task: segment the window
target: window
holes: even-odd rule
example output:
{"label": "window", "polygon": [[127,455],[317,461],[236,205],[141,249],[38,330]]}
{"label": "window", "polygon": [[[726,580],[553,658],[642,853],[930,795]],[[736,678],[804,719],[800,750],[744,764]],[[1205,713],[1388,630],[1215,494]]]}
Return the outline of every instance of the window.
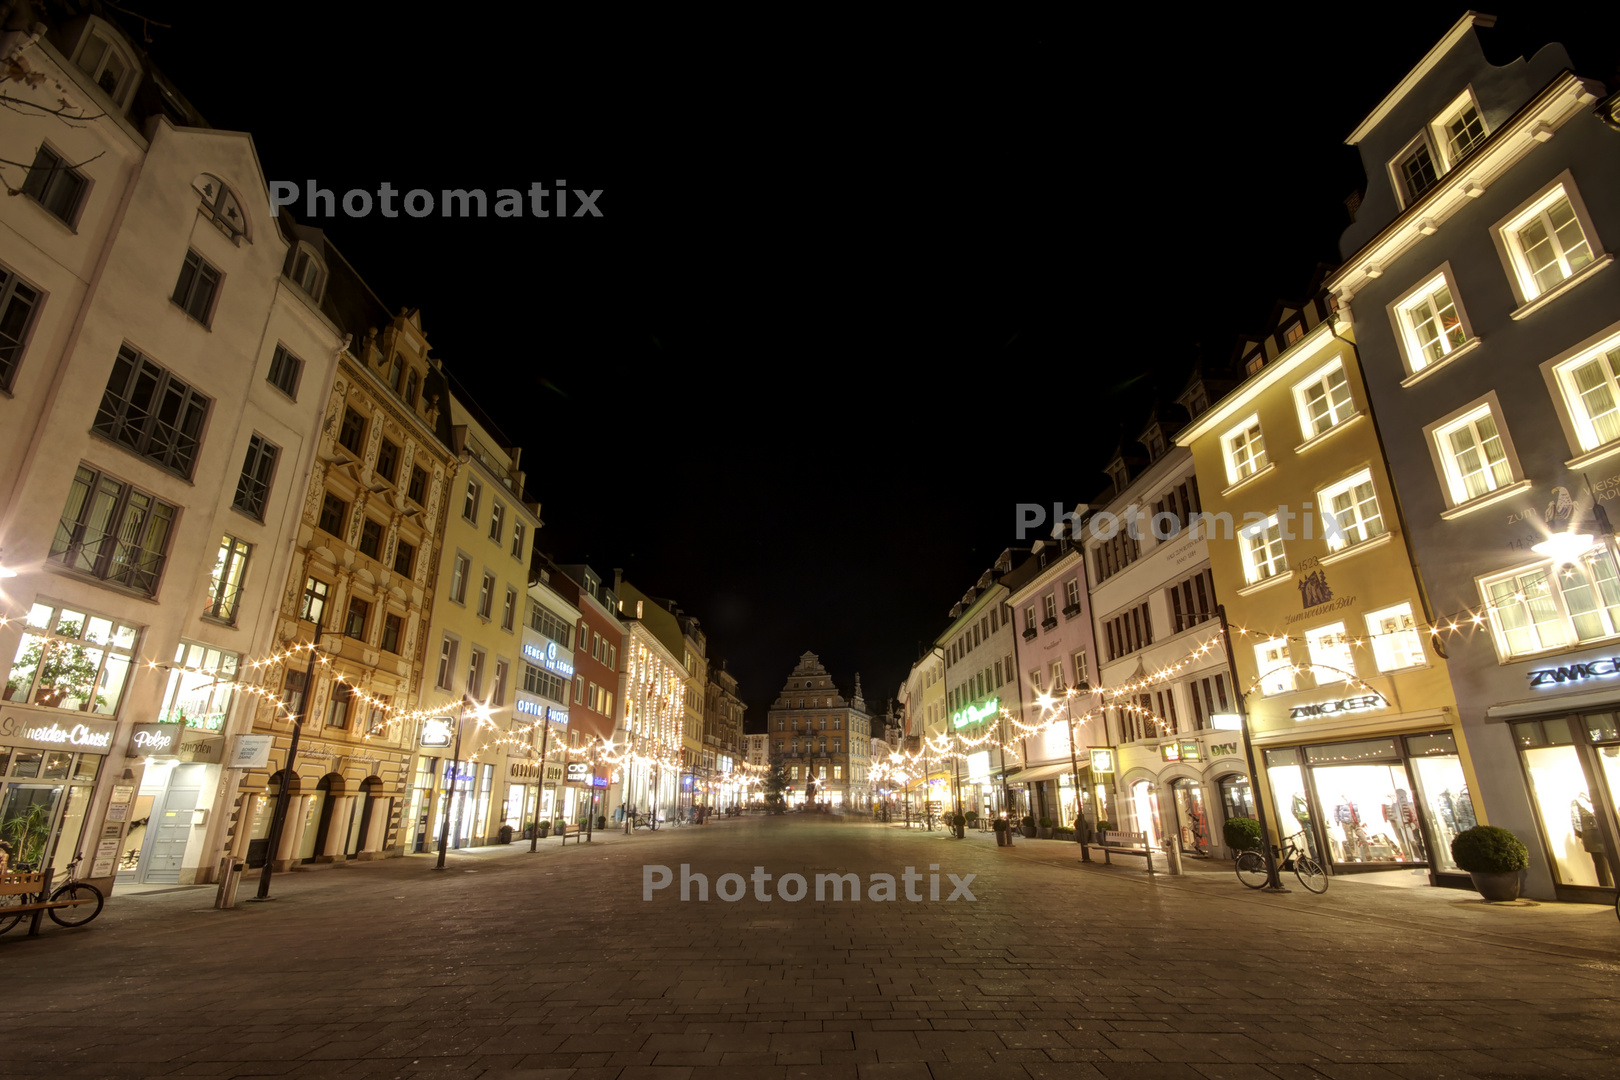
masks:
{"label": "window", "polygon": [[348,727],[351,711],[355,705],[356,695],[353,686],[346,682],[336,682],[333,688],[326,724],[329,728],[344,729]]}
{"label": "window", "polygon": [[1355,679],[1355,668],[1351,645],[1343,623],[1339,622],[1306,631],[1305,635],[1316,681],[1320,685]]}
{"label": "window", "polygon": [[338,435],[338,443],[357,456],[361,453],[364,436],[364,421],[360,414],[352,408],[346,406]]}
{"label": "window", "polygon": [[489,538],[499,543],[504,535],[504,506],[497,501],[492,503],[491,517],[489,529]]}
{"label": "window", "polygon": [[1469,96],[1465,95],[1464,100],[1435,125],[1442,142],[1442,151],[1447,169],[1453,168],[1459,161],[1484,140],[1486,132],[1477,107]]}
{"label": "window", "polygon": [[324,623],[324,610],[330,589],[329,584],[310,576],[306,581],[306,586],[302,599],[300,610],[300,620],[315,623]]}
{"label": "window", "polygon": [[1281,345],[1285,348],[1296,343],[1304,337],[1305,330],[1303,320],[1297,318],[1283,329]]}
{"label": "window", "polygon": [[1319,493],[1318,505],[1324,517],[1324,529],[1330,550],[1340,550],[1386,533],[1369,468]]}
{"label": "window", "polygon": [[427,475],[421,467],[413,466],[407,494],[409,498],[419,506],[424,504]]}
{"label": "window", "polygon": [[497,707],[505,705],[509,669],[509,663],[504,660],[496,660],[491,698],[491,705]]}
{"label": "window", "polygon": [[1215,597],[1211,571],[1206,568],[1185,579],[1170,586],[1167,591],[1172,620],[1173,632],[1177,633],[1202,623],[1214,617]]}
{"label": "window", "polygon": [[178,644],[157,722],[181,724],[192,728],[216,732],[222,730],[234,698],[240,659],[238,655],[206,644],[181,640]]}
{"label": "window", "polygon": [[470,480],[467,484],[463,512],[463,516],[466,520],[476,522],[480,492],[480,487],[478,483]]}
{"label": "window", "polygon": [[407,374],[405,387],[402,397],[407,405],[414,407],[416,403],[418,382],[418,373],[414,369]]}
{"label": "window", "polygon": [[207,617],[234,624],[239,605],[242,582],[250,549],[248,544],[229,535],[223,535],[217,556],[203,613]]}
{"label": "window", "polygon": [[369,612],[369,602],[358,597],[351,597],[344,626],[344,634],[349,637],[360,639],[364,639]]}
{"label": "window", "polygon": [[1371,637],[1374,657],[1379,670],[1385,672],[1403,669],[1425,663],[1425,656],[1410,603],[1404,602],[1366,615],[1365,619],[1368,633]]}
{"label": "window", "polygon": [[1036,631],[1037,620],[1036,615],[1036,609],[1034,605],[1028,605],[1025,610],[1025,632],[1027,636],[1033,636]]}
{"label": "window", "polygon": [[344,537],[344,525],[348,509],[347,504],[333,493],[329,491],[324,494],[318,525],[324,531],[337,538]]}
{"label": "window", "polygon": [[1257,418],[1252,416],[1222,438],[1227,457],[1228,478],[1230,483],[1235,483],[1257,473],[1268,465],[1261,429]]}
{"label": "window", "polygon": [[1145,602],[1105,621],[1103,627],[1110,660],[1137,650],[1153,643],[1153,634],[1149,604]]}
{"label": "window", "polygon": [[562,621],[545,608],[537,604],[531,608],[530,623],[531,628],[557,643],[563,649],[569,649],[570,643],[571,625]]}
{"label": "window", "polygon": [[399,446],[387,439],[382,439],[380,443],[376,466],[374,472],[390,483],[395,483],[400,455]]}
{"label": "window", "polygon": [[286,671],[282,693],[283,702],[281,715],[291,718],[308,719],[303,716],[308,678],[308,671],[301,669]]}
{"label": "window", "polygon": [[0,390],[11,391],[13,380],[40,297],[39,291],[23,281],[13,272],[0,265]]}
{"label": "window", "polygon": [[393,571],[398,574],[407,578],[411,578],[416,551],[414,546],[401,539],[396,541],[393,565]]}
{"label": "window", "polygon": [[1500,229],[1499,236],[1505,246],[1515,273],[1515,286],[1525,301],[1537,298],[1595,261],[1589,221],[1585,221],[1584,206],[1579,212],[1569,193],[1574,186],[1559,183]]}
{"label": "window", "polygon": [[1291,662],[1289,658],[1289,644],[1286,638],[1275,638],[1255,645],[1255,651],[1259,683],[1263,694],[1270,695],[1292,691],[1295,687]]}
{"label": "window", "polygon": [[1049,628],[1056,623],[1056,601],[1054,593],[1047,593],[1042,598],[1044,616],[1042,624]]}
{"label": "window", "polygon": [[189,480],[210,400],[127,345],[121,345],[91,429],[161,467]]}
{"label": "window", "polygon": [[518,601],[518,594],[515,588],[507,587],[501,623],[502,629],[510,632],[514,629],[515,611]]}
{"label": "window", "polygon": [[375,559],[380,559],[383,526],[373,519],[366,517],[363,522],[358,546],[358,550],[369,557]]}
{"label": "window", "polygon": [[1294,391],[1300,414],[1304,437],[1308,439],[1319,435],[1344,422],[1354,411],[1350,391],[1342,363],[1337,359],[1295,387]]}
{"label": "window", "polygon": [[194,251],[189,251],[186,256],[171,299],[193,319],[207,326],[210,318],[216,293],[221,276],[220,272]]}
{"label": "window", "polygon": [[1453,503],[1463,503],[1513,483],[1513,470],[1491,407],[1488,403],[1437,431],[1436,435]]}
{"label": "window", "polygon": [[1558,380],[1575,426],[1578,440],[1583,450],[1592,450],[1620,438],[1620,341],[1610,340],[1596,352],[1588,352],[1557,368]]}
{"label": "window", "polygon": [[1465,312],[1457,300],[1457,295],[1448,264],[1439,273],[1393,305],[1399,340],[1409,368],[1414,373],[1442,361],[1469,342],[1471,335]]}
{"label": "window", "polygon": [[1620,635],[1620,576],[1606,545],[1601,543],[1561,568],[1550,564],[1518,570],[1483,584],[1499,652],[1504,657],[1532,653]]}
{"label": "window", "polygon": [[525,525],[521,522],[514,522],[511,553],[514,558],[522,558],[525,535]]}
{"label": "window", "polygon": [[239,482],[236,489],[233,506],[258,520],[263,521],[272,472],[277,458],[278,449],[256,434],[251,437]]}
{"label": "window", "polygon": [[115,715],[130,671],[139,628],[84,612],[34,602],[29,612],[6,686],[5,698],[14,703],[30,702],[34,704],[105,715]]}
{"label": "window", "polygon": [[459,643],[456,639],[446,635],[441,642],[441,652],[437,671],[436,682],[437,687],[444,690],[453,690],[453,676],[455,668]]}
{"label": "window", "polygon": [[303,366],[303,362],[291,353],[285,346],[278,343],[274,351],[266,380],[295,400]]}
{"label": "window", "polygon": [[155,594],[166,556],[167,545],[177,509],[151,495],[81,464],[77,470],[47,557],[74,570],[151,595]]}
{"label": "window", "polygon": [[[574,682],[574,692],[573,703],[580,704],[585,701],[585,692],[586,682],[583,676],[576,674]],[[594,683],[590,685],[594,688]]]}
{"label": "window", "polygon": [[325,274],[320,258],[308,248],[301,246],[298,251],[293,264],[292,281],[313,300],[319,302]]}
{"label": "window", "polygon": [[399,655],[403,628],[403,621],[400,615],[388,614],[384,618],[383,631],[381,637],[380,646],[383,651]]}
{"label": "window", "polygon": [[486,653],[481,649],[474,647],[470,652],[470,657],[467,681],[467,695],[476,698],[482,694],[482,683],[486,661]]}
{"label": "window", "polygon": [[497,583],[494,575],[486,571],[482,576],[481,585],[477,608],[477,612],[480,617],[487,619],[491,617],[493,598]]}
{"label": "window", "polygon": [[1073,614],[1079,610],[1081,603],[1078,577],[1067,581],[1064,586],[1066,605],[1064,610],[1066,614]]}
{"label": "window", "polygon": [[458,553],[454,558],[452,577],[450,587],[450,599],[455,602],[464,604],[469,568],[469,560]]}
{"label": "window", "polygon": [[1274,515],[1265,521],[1256,523],[1245,528],[1240,535],[1247,578],[1252,584],[1288,572],[1278,516]]}
{"label": "window", "polygon": [[524,687],[527,692],[539,695],[561,703],[566,701],[566,685],[559,677],[532,665],[524,663]]}
{"label": "window", "polygon": [[99,30],[88,31],[76,65],[117,105],[122,106],[126,91],[133,85],[135,68],[123,51],[109,40],[109,35]]}
{"label": "window", "polygon": [[[833,780],[842,780],[843,765],[833,765]],[[835,746],[835,752],[837,752],[836,744]],[[825,770],[823,770],[823,775],[825,775]]]}
{"label": "window", "polygon": [[23,193],[31,197],[44,209],[70,227],[74,225],[88,181],[82,173],[68,165],[65,159],[42,144],[22,186]]}
{"label": "window", "polygon": [[1074,684],[1078,686],[1083,683],[1089,683],[1089,673],[1087,663],[1087,653],[1083,650],[1075,652],[1072,656],[1072,661],[1074,673]]}
{"label": "window", "polygon": [[1397,175],[1401,183],[1404,205],[1409,205],[1433,188],[1438,181],[1439,172],[1436,168],[1433,156],[1426,140],[1420,138],[1397,161]]}
{"label": "window", "polygon": [[399,394],[403,387],[403,379],[406,366],[401,354],[396,353],[393,359],[389,370],[388,381],[390,388]]}
{"label": "window", "polygon": [[1053,660],[1050,666],[1051,678],[1051,688],[1053,693],[1061,693],[1065,688],[1065,675],[1063,662],[1059,660]]}

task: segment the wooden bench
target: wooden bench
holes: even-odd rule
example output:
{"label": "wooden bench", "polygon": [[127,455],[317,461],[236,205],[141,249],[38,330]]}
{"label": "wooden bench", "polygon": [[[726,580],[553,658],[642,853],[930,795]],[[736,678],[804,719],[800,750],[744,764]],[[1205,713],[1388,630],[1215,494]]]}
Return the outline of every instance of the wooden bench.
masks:
{"label": "wooden bench", "polygon": [[[8,869],[0,875],[0,896],[35,896],[43,898],[49,894],[54,870],[37,872],[12,871]],[[25,913],[32,913],[28,936],[38,936],[43,916],[46,910],[96,902],[92,899],[52,901],[41,899],[31,903],[0,907],[0,915],[9,917]]]}
{"label": "wooden bench", "polygon": [[1099,851],[1103,853],[1105,864],[1110,866],[1112,854],[1129,855],[1146,858],[1147,873],[1154,874],[1152,849],[1147,845],[1145,834],[1114,831],[1104,831],[1102,844],[1089,844],[1091,851]]}
{"label": "wooden bench", "polygon": [[566,823],[558,830],[557,835],[561,837],[563,846],[566,846],[567,838],[574,837],[577,843],[582,843],[581,838],[583,825]]}

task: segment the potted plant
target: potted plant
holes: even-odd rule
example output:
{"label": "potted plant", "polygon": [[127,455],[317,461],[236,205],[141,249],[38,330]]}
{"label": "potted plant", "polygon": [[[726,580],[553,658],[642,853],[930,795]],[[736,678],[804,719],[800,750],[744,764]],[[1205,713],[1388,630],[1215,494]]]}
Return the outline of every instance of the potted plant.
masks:
{"label": "potted plant", "polygon": [[508,824],[502,824],[497,831],[498,844],[509,845],[512,841],[514,833],[514,829]]}
{"label": "potted plant", "polygon": [[539,830],[538,835],[542,840],[548,836],[551,828],[551,821],[540,821],[536,827]]}
{"label": "potted plant", "polygon": [[1101,844],[1106,842],[1105,837],[1106,833],[1114,829],[1114,824],[1106,819],[1100,819],[1094,823],[1094,843]]}
{"label": "potted plant", "polygon": [[970,811],[965,814],[967,826],[977,829],[979,826],[979,815],[977,811]]}
{"label": "potted plant", "polygon": [[1245,817],[1235,817],[1227,820],[1223,827],[1223,838],[1226,846],[1235,852],[1261,849],[1261,829],[1257,819]]}
{"label": "potted plant", "polygon": [[1011,841],[1008,820],[997,817],[992,824],[998,846],[1011,846]]}
{"label": "potted plant", "polygon": [[1033,838],[1037,836],[1035,820],[1032,816],[1027,815],[1022,818],[1020,823],[1021,829],[1026,838]]}
{"label": "potted plant", "polygon": [[1051,831],[1052,838],[1061,841],[1070,841],[1075,839],[1075,829],[1062,826],[1054,826]]}
{"label": "potted plant", "polygon": [[1469,873],[1473,885],[1487,902],[1503,902],[1518,899],[1523,872],[1528,866],[1528,849],[1514,834],[1502,828],[1486,825],[1477,825],[1458,834],[1451,842],[1452,855],[1458,867]]}
{"label": "potted plant", "polygon": [[1052,819],[1043,816],[1039,819],[1037,834],[1039,838],[1045,839],[1049,839],[1053,837],[1053,826]]}

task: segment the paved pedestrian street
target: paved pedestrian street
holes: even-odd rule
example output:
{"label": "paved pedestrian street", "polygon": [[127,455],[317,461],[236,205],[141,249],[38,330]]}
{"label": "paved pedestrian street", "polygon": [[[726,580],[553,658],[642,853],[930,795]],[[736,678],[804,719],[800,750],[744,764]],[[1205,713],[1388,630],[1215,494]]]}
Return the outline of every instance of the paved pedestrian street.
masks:
{"label": "paved pedestrian street", "polygon": [[[1470,893],[1335,880],[1326,894],[1263,895],[1245,890],[1222,864],[1149,880],[1140,866],[1078,866],[1074,844],[1022,840],[1008,851],[983,832],[964,839],[854,820],[791,815],[603,837],[592,846],[524,845],[452,854],[442,874],[427,855],[276,877],[273,902],[214,911],[212,886],[117,895],[92,927],[1,937],[0,1075],[72,1077],[462,1077],[495,1080],[766,1078],[1144,1077],[1218,1080],[1618,1076],[1620,929],[1610,908],[1566,905],[1484,906]],[[814,874],[923,874],[915,893],[926,898],[937,862],[941,901],[893,902],[815,900]],[[804,874],[812,887],[803,902],[765,901],[716,899],[720,874],[751,875],[757,865],[773,876]],[[679,864],[709,877],[710,901],[679,900]],[[670,866],[674,882],[643,902],[643,864]],[[950,872],[977,898],[947,902]]]}

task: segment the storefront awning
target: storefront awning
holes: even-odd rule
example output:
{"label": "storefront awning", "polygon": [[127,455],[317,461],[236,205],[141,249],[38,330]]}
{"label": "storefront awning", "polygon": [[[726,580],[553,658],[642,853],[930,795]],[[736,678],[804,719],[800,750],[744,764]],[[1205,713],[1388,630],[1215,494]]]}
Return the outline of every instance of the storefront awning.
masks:
{"label": "storefront awning", "polygon": [[1071,773],[1073,767],[1068,763],[1059,763],[1028,768],[1013,774],[1007,778],[1007,783],[1023,783],[1040,781]]}

